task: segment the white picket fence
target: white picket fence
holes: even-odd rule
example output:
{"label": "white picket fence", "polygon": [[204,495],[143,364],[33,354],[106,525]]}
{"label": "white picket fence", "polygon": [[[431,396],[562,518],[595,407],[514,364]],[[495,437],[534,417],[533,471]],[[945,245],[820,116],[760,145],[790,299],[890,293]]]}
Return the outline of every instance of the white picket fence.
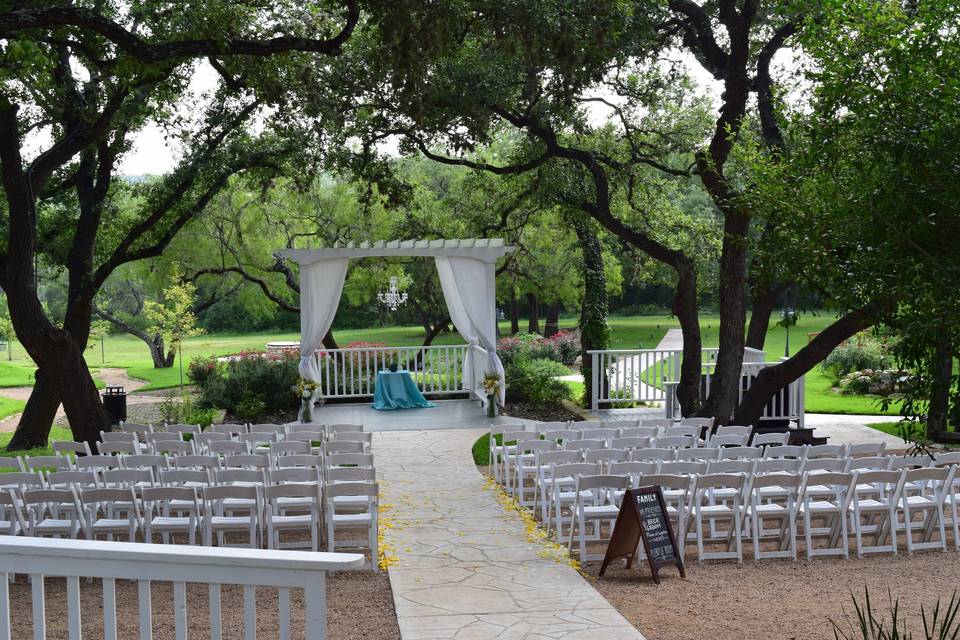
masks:
{"label": "white picket fence", "polygon": [[[104,639],[117,640],[116,579],[138,581],[140,640],[152,639],[152,614],[151,583],[155,581],[173,583],[174,632],[176,640],[187,640],[191,604],[186,599],[186,583],[208,584],[210,640],[222,640],[221,585],[243,585],[244,638],[255,640],[257,627],[256,586],[278,588],[278,615],[279,639],[290,638],[290,588],[304,589],[305,631],[308,640],[324,640],[326,636],[326,571],[359,569],[366,562],[362,554],[324,553],[244,549],[240,548],[150,544],[4,536],[0,540],[0,640],[20,639],[22,635],[11,636],[11,617],[8,576],[12,574],[31,575],[33,640],[46,639],[46,609],[43,577],[65,577],[69,640],[83,639],[80,599],[80,578],[102,578]],[[12,614],[20,619],[26,612],[17,611]]]}
{"label": "white picket fence", "polygon": [[410,372],[421,393],[436,395],[452,395],[470,391],[465,387],[464,366],[469,349],[480,349],[475,345],[460,344],[419,347],[363,347],[326,350],[318,352],[316,356],[321,378],[321,392],[324,398],[333,399],[373,397],[377,372],[386,369],[393,363]]}
{"label": "white picket fence", "polygon": [[[600,406],[616,406],[628,403],[663,403],[666,417],[679,415],[675,394],[683,359],[683,350],[625,349],[621,350],[593,350],[588,352],[591,358],[591,408],[596,411]],[[804,399],[804,380],[801,378],[779,393],[764,411],[763,419],[796,419],[803,427]],[[744,351],[743,381],[741,385],[741,397],[760,368],[767,366],[764,351],[746,347]],[[701,393],[708,396],[718,349],[702,349],[702,374]]]}

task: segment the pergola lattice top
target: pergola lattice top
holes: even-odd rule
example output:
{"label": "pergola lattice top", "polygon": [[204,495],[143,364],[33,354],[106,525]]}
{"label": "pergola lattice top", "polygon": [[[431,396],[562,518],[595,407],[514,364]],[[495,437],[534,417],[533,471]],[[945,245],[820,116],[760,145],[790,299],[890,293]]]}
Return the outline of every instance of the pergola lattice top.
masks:
{"label": "pergola lattice top", "polygon": [[485,239],[401,240],[355,243],[351,242],[344,245],[325,248],[289,249],[279,250],[278,254],[291,259],[302,265],[312,264],[319,261],[338,258],[392,257],[399,256],[436,257],[458,257],[471,258],[492,264],[505,255],[514,251],[515,247],[507,245],[499,238]]}

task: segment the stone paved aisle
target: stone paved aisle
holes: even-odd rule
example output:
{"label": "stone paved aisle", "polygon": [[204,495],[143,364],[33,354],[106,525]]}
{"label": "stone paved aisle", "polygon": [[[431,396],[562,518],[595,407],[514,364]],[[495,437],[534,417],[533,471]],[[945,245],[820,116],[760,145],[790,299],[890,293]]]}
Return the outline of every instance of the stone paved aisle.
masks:
{"label": "stone paved aisle", "polygon": [[484,431],[466,430],[383,432],[374,434],[374,450],[381,483],[382,503],[387,506],[385,540],[397,562],[388,569],[399,625],[403,640],[450,639],[491,640],[495,639],[636,640],[644,639],[581,575],[564,563],[545,557],[544,548],[527,540],[525,524],[517,514],[505,511],[472,462],[471,445]]}

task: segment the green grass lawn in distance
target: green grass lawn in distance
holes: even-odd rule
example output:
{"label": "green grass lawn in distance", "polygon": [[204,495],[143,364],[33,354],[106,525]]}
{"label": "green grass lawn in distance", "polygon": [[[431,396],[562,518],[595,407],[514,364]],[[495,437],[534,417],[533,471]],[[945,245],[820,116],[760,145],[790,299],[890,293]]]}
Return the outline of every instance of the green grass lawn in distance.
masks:
{"label": "green grass lawn in distance", "polygon": [[[6,450],[7,445],[14,434],[10,432],[8,433],[0,433],[0,456],[6,457],[27,456],[52,455],[52,450],[49,446],[27,450],[11,452]],[[49,441],[62,441],[60,440],[72,441],[73,437],[71,431],[66,428],[55,426],[50,431]]]}
{"label": "green grass lawn in distance", "polygon": [[25,405],[24,401],[0,397],[0,420],[22,411]]}

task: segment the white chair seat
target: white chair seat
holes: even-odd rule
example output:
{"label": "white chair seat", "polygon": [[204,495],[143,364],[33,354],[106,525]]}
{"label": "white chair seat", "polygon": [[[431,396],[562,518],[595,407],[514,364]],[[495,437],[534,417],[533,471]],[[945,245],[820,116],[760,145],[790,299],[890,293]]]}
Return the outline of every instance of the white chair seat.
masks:
{"label": "white chair seat", "polygon": [[[865,499],[862,498],[857,500],[857,505],[860,511],[879,511],[888,510],[890,506],[888,503],[871,498]],[[854,506],[852,502],[848,510],[853,511],[854,510]]]}
{"label": "white chair seat", "polygon": [[151,529],[183,529],[190,528],[193,524],[190,517],[167,516],[158,516],[151,519]]}
{"label": "white chair seat", "polygon": [[332,501],[336,505],[339,507],[365,507],[369,504],[370,500],[367,496],[335,496]]}
{"label": "white chair seat", "polygon": [[925,496],[915,495],[913,496],[906,496],[901,499],[901,505],[905,504],[912,508],[919,508],[928,507],[926,508],[936,507],[937,503],[935,499]]}
{"label": "white chair seat", "polygon": [[61,519],[47,518],[35,524],[34,528],[35,532],[54,533],[62,531],[68,533],[79,528],[79,524],[67,519]]}
{"label": "white chair seat", "polygon": [[815,500],[805,504],[801,504],[799,509],[801,513],[807,512],[809,510],[810,513],[835,513],[840,511],[841,509],[838,505],[832,502],[823,500]]}
{"label": "white chair seat", "polygon": [[251,517],[247,516],[214,516],[210,518],[210,522],[213,528],[241,527],[246,528],[250,526],[251,522]]}
{"label": "white chair seat", "polygon": [[722,515],[733,515],[733,509],[724,505],[706,505],[699,508],[701,513],[709,516]]}
{"label": "white chair seat", "polygon": [[774,503],[763,503],[765,504],[760,504],[754,507],[752,505],[747,507],[748,513],[756,513],[762,515],[778,513],[776,514],[786,514],[790,511],[783,505]]}
{"label": "white chair seat", "polygon": [[371,515],[368,513],[364,513],[360,514],[332,514],[332,521],[337,525],[344,525],[349,526],[353,525],[366,527],[370,525],[371,521]]}
{"label": "white chair seat", "polygon": [[301,528],[305,525],[312,526],[313,522],[312,516],[308,514],[302,515],[273,515],[271,518],[272,526],[275,528]]}
{"label": "white chair seat", "polygon": [[615,518],[619,512],[619,508],[614,505],[604,505],[602,506],[587,506],[583,507],[583,512],[585,517],[591,519],[598,519]]}
{"label": "white chair seat", "polygon": [[94,531],[121,530],[126,530],[130,528],[130,523],[129,519],[111,518],[101,518],[91,523],[90,528]]}

